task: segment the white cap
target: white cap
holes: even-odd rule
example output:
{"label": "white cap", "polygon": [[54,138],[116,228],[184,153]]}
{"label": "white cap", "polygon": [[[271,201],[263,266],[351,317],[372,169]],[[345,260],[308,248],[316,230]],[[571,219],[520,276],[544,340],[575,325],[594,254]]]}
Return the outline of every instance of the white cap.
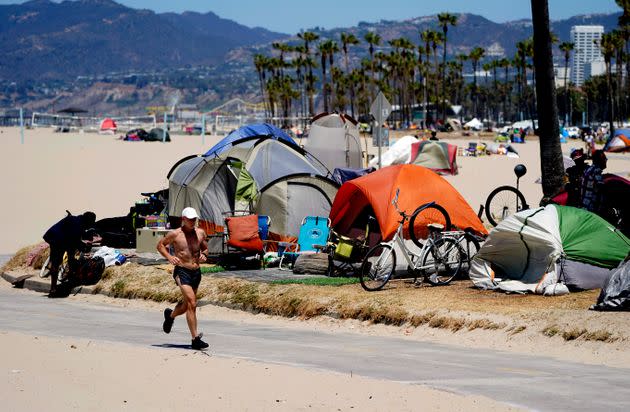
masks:
{"label": "white cap", "polygon": [[193,208],[191,207],[187,207],[183,209],[182,213],[182,217],[184,217],[192,220],[193,219],[197,219],[198,217],[197,211]]}

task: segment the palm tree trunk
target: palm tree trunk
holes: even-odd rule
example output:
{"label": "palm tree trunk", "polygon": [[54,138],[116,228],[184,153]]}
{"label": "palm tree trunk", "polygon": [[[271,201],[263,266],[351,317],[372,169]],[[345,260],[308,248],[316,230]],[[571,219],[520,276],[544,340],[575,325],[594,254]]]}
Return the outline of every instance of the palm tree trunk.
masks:
{"label": "palm tree trunk", "polygon": [[559,136],[558,111],[556,98],[549,17],[547,0],[531,0],[532,18],[534,33],[534,58],[536,85],[538,96],[537,103],[542,180],[542,184],[544,197],[551,197],[563,190],[564,167]]}
{"label": "palm tree trunk", "polygon": [[567,82],[568,62],[568,56],[565,56],[565,64],[564,77],[565,99],[565,117],[562,125],[566,125],[567,121],[567,117],[568,119],[569,126],[571,123],[571,114],[568,113],[569,101],[570,97],[569,95],[569,91]]}

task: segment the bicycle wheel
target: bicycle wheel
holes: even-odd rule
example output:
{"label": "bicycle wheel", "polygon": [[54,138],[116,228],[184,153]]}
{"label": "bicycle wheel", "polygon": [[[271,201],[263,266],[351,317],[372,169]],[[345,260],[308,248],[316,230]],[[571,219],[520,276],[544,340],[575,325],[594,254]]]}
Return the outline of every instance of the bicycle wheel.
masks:
{"label": "bicycle wheel", "polygon": [[[68,269],[67,254],[64,254],[64,259],[58,270],[58,282],[59,282],[66,277]],[[50,260],[50,255],[43,264],[39,274],[39,278],[47,278],[50,274],[49,270]]]}
{"label": "bicycle wheel", "polygon": [[480,248],[480,244],[476,237],[469,233],[465,233],[462,240],[460,241],[459,245],[463,253],[462,258],[466,264],[466,270],[470,270],[470,265],[473,258],[476,255]]}
{"label": "bicycle wheel", "polygon": [[376,291],[382,289],[389,280],[394,272],[396,265],[396,257],[395,252],[392,247],[386,244],[379,244],[369,250],[362,263],[359,276],[361,285],[366,291]]}
{"label": "bicycle wheel", "polygon": [[448,285],[454,277],[459,273],[463,262],[462,251],[456,240],[449,237],[442,237],[434,241],[429,250],[423,257],[422,266],[425,270],[425,278],[431,285]]}
{"label": "bicycle wheel", "polygon": [[49,276],[48,267],[48,266],[50,262],[50,255],[44,262],[41,268],[39,275],[40,278],[44,278]]}
{"label": "bicycle wheel", "polygon": [[486,201],[485,208],[486,217],[490,223],[494,226],[507,217],[515,213],[529,208],[523,195],[519,190],[511,186],[500,186],[491,192]]}
{"label": "bicycle wheel", "polygon": [[442,224],[444,227],[444,231],[451,231],[451,220],[449,215],[445,208],[436,203],[427,207],[423,205],[419,206],[413,213],[409,222],[409,235],[411,240],[417,247],[421,248],[424,246],[420,239],[425,239],[428,235],[428,230],[427,226],[432,223]]}

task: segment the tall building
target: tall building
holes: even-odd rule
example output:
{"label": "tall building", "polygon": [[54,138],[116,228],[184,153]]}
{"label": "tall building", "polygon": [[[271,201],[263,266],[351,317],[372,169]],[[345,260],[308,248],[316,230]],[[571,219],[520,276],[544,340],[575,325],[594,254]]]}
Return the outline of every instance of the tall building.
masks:
{"label": "tall building", "polygon": [[604,27],[600,25],[593,25],[591,26],[573,26],[570,33],[571,41],[575,45],[571,64],[571,82],[579,86],[587,79],[585,71],[585,66],[591,62],[604,60],[599,45],[604,31]]}

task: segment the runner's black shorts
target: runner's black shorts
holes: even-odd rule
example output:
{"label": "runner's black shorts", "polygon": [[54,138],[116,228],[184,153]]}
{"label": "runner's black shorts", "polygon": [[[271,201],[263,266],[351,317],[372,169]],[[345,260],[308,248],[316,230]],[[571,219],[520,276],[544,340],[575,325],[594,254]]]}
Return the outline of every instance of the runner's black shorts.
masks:
{"label": "runner's black shorts", "polygon": [[[179,266],[175,266],[173,277],[176,283],[177,284],[188,285],[196,290],[200,284],[201,278],[201,272],[199,268],[195,269],[189,269]],[[176,281],[179,276],[179,283]]]}

